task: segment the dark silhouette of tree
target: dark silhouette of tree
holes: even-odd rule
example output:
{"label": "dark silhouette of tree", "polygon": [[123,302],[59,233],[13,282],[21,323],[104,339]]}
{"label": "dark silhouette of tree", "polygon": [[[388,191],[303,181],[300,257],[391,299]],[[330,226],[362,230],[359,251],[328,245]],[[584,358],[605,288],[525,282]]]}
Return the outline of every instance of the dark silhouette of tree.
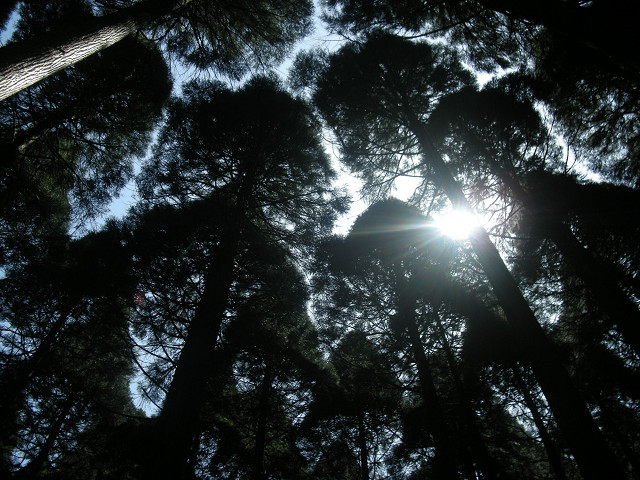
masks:
{"label": "dark silhouette of tree", "polygon": [[[434,50],[426,44],[414,44],[381,34],[360,46],[348,45],[330,59],[315,93],[314,101],[338,137],[344,159],[354,171],[369,172],[370,177],[399,171],[399,162],[409,153],[422,153],[424,170],[445,193],[455,208],[469,211],[470,205],[461,188],[430,139],[424,123],[439,97],[469,82],[462,69],[451,58]],[[563,434],[569,443],[583,475],[588,478],[604,475],[623,477],[618,464],[593,420],[587,407],[562,364],[561,359],[540,325],[484,228],[477,228],[469,238],[474,251],[522,348],[523,355],[532,366]]]}
{"label": "dark silhouette of tree", "polygon": [[[590,57],[602,57],[624,68],[637,71],[640,66],[638,54],[629,50],[628,45],[638,42],[638,35],[631,20],[638,12],[636,4],[622,0],[615,1],[571,2],[552,0],[542,2],[526,1],[515,3],[504,0],[477,0],[473,2],[415,0],[404,2],[349,0],[328,0],[329,18],[334,25],[355,33],[380,28],[409,31],[414,34],[445,36],[450,42],[462,44],[481,65],[508,65],[510,59],[523,51],[530,54],[535,51],[536,33],[543,29],[558,38],[557,43],[568,50],[580,48],[588,52]],[[603,33],[607,38],[602,38],[597,32]]]}
{"label": "dark silhouette of tree", "polygon": [[[365,255],[373,249],[382,265],[388,268],[397,311],[393,320],[394,328],[401,331],[407,329],[413,360],[416,365],[421,387],[421,394],[428,417],[427,425],[433,436],[435,451],[433,475],[443,478],[457,478],[458,466],[463,463],[462,454],[454,448],[454,441],[450,433],[452,428],[445,419],[442,403],[437,391],[431,367],[426,355],[415,318],[416,299],[409,287],[407,265],[403,263],[405,250],[411,247],[412,243],[419,241],[418,245],[425,244],[424,248],[427,252],[436,251],[433,256],[437,260],[446,252],[438,252],[440,246],[429,242],[430,238],[426,227],[420,228],[426,222],[415,212],[403,210],[402,205],[390,200],[376,204],[371,207],[357,219],[346,241],[353,239],[355,245],[351,246],[352,251]],[[425,239],[415,238],[422,233]],[[410,233],[414,237],[411,243]]]}
{"label": "dark silhouette of tree", "polygon": [[246,292],[249,298],[238,300],[237,312],[225,328],[222,348],[232,357],[230,368],[224,372],[226,385],[223,389],[210,382],[208,400],[203,409],[203,436],[208,437],[213,452],[206,460],[208,473],[223,478],[241,474],[253,479],[302,476],[306,462],[297,445],[296,423],[306,408],[306,395],[321,369],[321,365],[316,332],[305,311],[305,303],[308,298],[300,273],[291,265],[287,265],[286,252],[261,254],[264,265],[252,264],[251,275],[261,286]]}
{"label": "dark silhouette of tree", "polygon": [[[128,386],[132,363],[128,332],[127,315],[131,300],[133,284],[128,274],[130,258],[117,225],[112,225],[103,232],[62,244],[47,257],[11,271],[3,281],[3,319],[10,328],[3,329],[3,366],[0,376],[2,391],[0,410],[2,443],[3,476],[11,469],[8,460],[13,449],[17,448],[24,463],[17,475],[33,478],[47,468],[52,458],[63,456],[81,439],[86,425],[102,423],[113,427],[123,420],[122,414],[136,412],[130,403]],[[97,456],[99,447],[86,438],[88,451]]]}
{"label": "dark silhouette of tree", "polygon": [[[574,471],[575,467],[567,459],[561,439],[557,438],[553,424],[553,419],[544,414],[547,409],[547,405],[541,396],[528,367],[522,364],[513,333],[503,320],[472,296],[466,295],[463,303],[457,302],[458,309],[474,320],[468,322],[463,335],[464,339],[461,354],[461,366],[468,389],[481,398],[484,393],[479,392],[491,385],[500,391],[506,410],[520,404],[520,408],[529,412],[526,423],[533,424],[545,450],[548,463],[556,479],[567,479],[567,471]],[[521,436],[529,437],[532,433],[518,432],[523,427],[517,427],[512,420],[506,420],[502,411],[494,409],[484,414],[493,425],[498,425],[495,436],[508,438],[511,443],[519,446],[510,452],[511,458],[518,458],[522,465],[540,460],[541,455],[520,456],[522,449],[529,450],[532,446],[522,442]],[[534,468],[530,476],[544,476],[550,473]],[[498,447],[498,451],[505,449],[503,445]],[[479,382],[480,377],[484,379],[484,384]],[[509,463],[508,459],[503,459],[504,463]]]}
{"label": "dark silhouette of tree", "polygon": [[[638,127],[640,63],[635,3],[626,1],[385,0],[326,0],[323,21],[347,40],[337,53],[311,49],[295,58],[289,84],[300,96],[290,94],[274,75],[244,78],[273,68],[312,27],[313,2],[285,0],[9,0],[0,7],[0,25],[19,19],[0,55],[0,477],[17,479],[276,479],[567,479],[640,478],[639,302]],[[338,189],[325,138],[335,145],[341,161],[364,182],[360,194],[370,205],[345,236],[328,236],[349,201]],[[450,208],[492,216],[488,231],[478,226],[466,240],[449,240],[428,218]],[[123,219],[89,231],[123,187],[135,178],[140,199]],[[173,90],[168,64],[199,76]],[[389,197],[409,177],[416,185],[407,203]],[[496,76],[481,87],[469,66]],[[152,418],[134,406],[141,398],[158,409]]]}
{"label": "dark silhouette of tree", "polygon": [[[151,135],[171,88],[167,67],[159,51],[147,42],[130,39],[84,63],[60,73],[3,103],[0,109],[0,149],[3,155],[0,195],[2,206],[0,210],[2,262],[20,261],[59,230],[79,226],[87,219],[102,213],[111,200],[132,177],[134,159],[145,154]],[[38,11],[22,17],[18,34],[56,20],[61,13],[54,9],[44,22]],[[67,224],[71,215],[71,225]]]}
{"label": "dark silhouette of tree", "polygon": [[348,480],[360,480],[359,467],[355,456],[347,444],[339,440],[337,440],[326,447],[315,466],[311,474],[311,478],[315,480],[328,480],[336,478],[342,478]]}
{"label": "dark silhouette of tree", "polygon": [[[481,92],[469,88],[452,95],[440,103],[430,120],[430,133],[439,147],[456,165],[458,170],[474,180],[474,198],[485,200],[495,192],[504,197],[503,202],[506,206],[505,221],[515,214],[529,235],[550,240],[558,249],[566,261],[589,289],[598,308],[621,333],[636,352],[640,352],[640,313],[637,306],[618,284],[621,275],[616,272],[618,259],[604,261],[595,254],[594,245],[574,233],[581,223],[598,224],[598,232],[607,223],[607,231],[613,233],[626,223],[622,229],[632,236],[637,227],[632,227],[634,220],[625,220],[638,202],[635,192],[628,188],[609,185],[581,184],[571,176],[552,172],[560,168],[559,152],[530,102],[518,99],[511,93],[489,86]],[[497,182],[498,186],[492,189],[487,187]]]}
{"label": "dark silhouette of tree", "polygon": [[56,72],[96,53],[141,30],[145,31],[164,45],[172,53],[201,69],[211,68],[238,79],[250,67],[281,59],[290,45],[307,31],[312,7],[311,2],[273,1],[269,0],[226,3],[203,0],[146,0],[137,2],[96,2],[102,7],[102,15],[80,23],[69,23],[0,49],[0,101]]}
{"label": "dark silhouette of tree", "polygon": [[524,78],[529,98],[537,98],[549,107],[562,130],[568,144],[585,163],[613,179],[623,179],[633,185],[638,179],[638,146],[637,129],[639,56],[628,47],[638,42],[638,35],[630,19],[637,15],[638,7],[634,2],[620,1],[569,2],[557,1],[512,3],[500,0],[456,1],[430,2],[419,0],[407,2],[367,2],[356,1],[330,1],[329,20],[334,27],[355,34],[380,29],[385,29],[412,37],[419,36],[439,37],[458,47],[476,67],[490,71],[500,68],[514,67],[518,69],[517,77]]}
{"label": "dark silhouette of tree", "polygon": [[[393,458],[387,458],[393,467],[405,471],[422,448],[422,465],[416,465],[416,470],[426,471],[441,468],[431,460],[433,452],[434,423],[447,422],[442,428],[450,438],[453,448],[454,476],[474,477],[479,470],[485,478],[517,478],[527,471],[542,475],[548,470],[546,460],[533,440],[497,400],[476,370],[468,369],[454,351],[463,348],[459,342],[461,331],[483,330],[487,323],[498,322],[508,332],[507,324],[476,297],[473,289],[460,283],[464,271],[451,272],[455,266],[453,245],[426,222],[425,218],[401,202],[391,199],[375,204],[359,218],[345,241],[327,244],[325,267],[316,267],[317,287],[329,298],[320,301],[324,330],[332,338],[354,329],[367,333],[394,361],[394,368],[405,385],[418,373],[420,382],[405,393],[418,399],[403,408],[403,441]],[[489,334],[481,343],[490,349],[495,339]],[[345,404],[343,400],[333,403],[323,402],[330,411],[334,404]],[[341,398],[330,390],[326,398]],[[427,384],[431,388],[424,389],[420,384]]]}
{"label": "dark silhouette of tree", "polygon": [[[317,383],[313,391],[315,397],[309,406],[309,412],[305,420],[306,428],[312,431],[307,434],[314,450],[329,451],[334,444],[334,437],[337,431],[342,439],[354,454],[353,460],[358,459],[358,478],[362,480],[376,478],[381,466],[377,465],[380,451],[388,448],[389,438],[387,431],[392,428],[399,409],[402,391],[389,358],[360,330],[353,330],[341,337],[331,353],[328,366],[330,374]],[[314,467],[314,471],[324,468],[320,460]],[[342,460],[348,462],[348,457]],[[343,464],[343,468],[349,468]]]}
{"label": "dark silhouette of tree", "polygon": [[[388,298],[377,300],[381,303],[385,301],[396,310],[395,324],[404,326],[410,324],[415,327],[412,302],[407,297],[401,263],[404,251],[423,232],[420,226],[421,219],[416,212],[403,210],[399,202],[389,200],[375,205],[358,218],[344,244],[343,248],[338,250],[335,263],[343,267],[345,272],[367,272],[369,277],[374,277],[373,283],[388,285]],[[415,343],[416,337],[412,336],[410,340],[412,347],[412,357],[417,366],[421,387],[421,393],[429,418],[429,431],[433,436],[433,442],[435,446],[434,474],[447,478],[454,478],[457,467],[451,439],[441,409],[440,400],[436,392],[433,378],[421,342]],[[367,363],[352,353],[356,367],[368,372]],[[347,334],[341,341],[337,348],[343,348],[352,336],[351,344],[356,339],[355,334]],[[375,400],[374,388],[369,388],[363,392],[370,403]],[[355,266],[353,257],[360,259],[372,257],[372,261]],[[348,297],[349,292],[345,291],[343,300],[348,303],[354,300]],[[376,277],[377,269],[383,269]],[[371,329],[365,329],[371,334]],[[412,333],[418,332],[412,328]]]}
{"label": "dark silhouette of tree", "polygon": [[182,475],[197,428],[209,371],[200,367],[209,364],[229,305],[229,296],[238,272],[237,257],[246,248],[260,248],[260,243],[246,245],[251,238],[270,238],[302,251],[319,234],[330,227],[340,200],[332,194],[329,187],[333,174],[318,138],[318,131],[309,109],[303,102],[293,99],[272,80],[257,78],[235,93],[216,83],[194,83],[185,88],[185,95],[171,104],[167,125],[160,136],[160,143],[145,170],[143,191],[151,201],[187,203],[199,199],[210,199],[223,213],[216,244],[212,245],[202,279],[202,290],[192,317],[182,320],[187,326],[186,337],[158,419],[158,444],[153,461],[149,462],[150,475],[168,475],[177,478]]}

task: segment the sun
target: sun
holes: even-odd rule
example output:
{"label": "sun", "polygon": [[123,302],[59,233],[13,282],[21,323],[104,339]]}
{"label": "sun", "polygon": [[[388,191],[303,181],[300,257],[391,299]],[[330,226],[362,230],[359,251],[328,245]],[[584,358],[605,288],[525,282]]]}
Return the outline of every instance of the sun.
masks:
{"label": "sun", "polygon": [[437,228],[445,235],[455,240],[463,240],[469,237],[474,229],[482,225],[477,216],[468,211],[458,210],[450,210],[438,215],[433,215],[434,223]]}

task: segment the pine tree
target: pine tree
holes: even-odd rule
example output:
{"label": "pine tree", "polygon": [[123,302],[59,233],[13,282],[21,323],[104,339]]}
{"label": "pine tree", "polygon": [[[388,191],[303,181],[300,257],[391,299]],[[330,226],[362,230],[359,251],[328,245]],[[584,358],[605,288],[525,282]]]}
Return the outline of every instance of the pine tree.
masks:
{"label": "pine tree", "polygon": [[171,105],[167,125],[161,134],[159,145],[145,170],[143,191],[150,201],[177,203],[184,206],[197,199],[207,200],[220,210],[222,222],[217,225],[217,242],[212,245],[204,268],[197,306],[182,322],[187,325],[186,336],[158,421],[158,446],[150,465],[150,475],[182,475],[198,425],[198,418],[209,373],[199,365],[209,364],[225,318],[233,285],[237,280],[239,255],[248,248],[260,248],[247,243],[253,238],[269,238],[276,242],[286,242],[301,253],[310,246],[314,236],[330,228],[335,210],[342,203],[331,191],[329,186],[333,173],[317,137],[317,127],[306,104],[287,95],[272,79],[256,78],[238,91],[232,91],[216,83],[193,83],[185,89],[185,96]]}
{"label": "pine tree", "polygon": [[[371,178],[403,170],[397,166],[404,155],[421,153],[424,159],[423,169],[445,193],[455,208],[469,211],[470,205],[461,188],[430,139],[424,123],[440,97],[471,81],[451,54],[439,53],[426,44],[414,44],[384,35],[377,35],[361,46],[348,45],[330,59],[317,88],[314,101],[338,136],[344,159],[353,170],[363,172]],[[620,467],[604,440],[578,391],[573,384],[558,355],[485,230],[477,227],[470,238],[474,251],[523,350],[523,354],[531,364],[563,433],[567,437],[583,475],[597,477],[606,470],[607,475],[622,477]]]}
{"label": "pine tree", "polygon": [[142,30],[167,46],[168,50],[199,68],[213,68],[236,79],[247,71],[248,67],[280,59],[293,42],[307,31],[312,7],[310,2],[272,1],[223,3],[204,0],[171,0],[126,2],[123,8],[119,2],[96,2],[105,6],[102,15],[81,23],[68,23],[41,35],[37,35],[0,49],[0,101],[37,82]]}

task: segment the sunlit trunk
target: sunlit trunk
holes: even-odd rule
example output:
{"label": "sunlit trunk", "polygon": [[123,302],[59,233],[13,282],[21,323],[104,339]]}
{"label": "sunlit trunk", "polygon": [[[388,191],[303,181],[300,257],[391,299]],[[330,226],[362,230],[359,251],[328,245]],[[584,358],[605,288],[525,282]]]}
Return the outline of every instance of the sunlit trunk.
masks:
{"label": "sunlit trunk", "polygon": [[56,72],[76,63],[118,42],[127,36],[137,31],[153,20],[161,17],[192,0],[150,0],[86,22],[33,39],[12,44],[0,48],[0,101],[40,81]]}

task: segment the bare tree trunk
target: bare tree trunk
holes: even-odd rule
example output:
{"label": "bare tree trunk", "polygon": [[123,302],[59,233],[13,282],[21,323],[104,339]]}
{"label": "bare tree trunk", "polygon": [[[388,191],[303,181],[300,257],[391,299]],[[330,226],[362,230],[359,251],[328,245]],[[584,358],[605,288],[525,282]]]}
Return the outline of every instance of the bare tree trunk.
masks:
{"label": "bare tree trunk", "polygon": [[364,410],[359,410],[357,417],[358,421],[358,441],[360,452],[360,464],[361,480],[369,480],[368,451],[366,437],[366,431],[364,421]]}
{"label": "bare tree trunk", "polygon": [[0,101],[83,59],[112,45],[142,28],[151,21],[167,14],[192,0],[149,0],[82,24],[54,32],[35,39],[8,45],[0,49]]}
{"label": "bare tree trunk", "polygon": [[[559,220],[545,217],[535,219],[539,224],[536,232],[542,237],[547,238],[554,243],[566,261],[583,282],[593,297],[599,310],[608,317],[610,321],[617,329],[631,348],[640,356],[640,311],[617,283],[607,267],[595,257],[581,244],[568,226]],[[502,169],[495,167],[492,170],[509,189],[516,200],[520,201],[526,208],[532,211],[538,211],[540,206],[533,195],[526,191],[518,181]]]}
{"label": "bare tree trunk", "polygon": [[185,478],[187,463],[194,437],[199,430],[199,416],[212,366],[213,354],[226,308],[233,279],[235,259],[240,237],[240,227],[237,221],[235,226],[228,231],[217,248],[206,275],[204,291],[193,318],[177,364],[174,376],[166,396],[155,433],[157,437],[153,440],[157,446],[155,454],[150,460],[146,470],[147,478],[155,480],[164,478],[175,480]]}
{"label": "bare tree trunk", "polygon": [[413,358],[418,372],[424,404],[429,414],[429,428],[432,434],[436,452],[434,474],[438,478],[449,480],[458,478],[457,469],[458,461],[449,434],[449,430],[440,403],[422,341],[415,318],[416,299],[411,295],[398,261],[394,265],[398,301],[398,313],[402,325],[408,330]]}
{"label": "bare tree trunk", "polygon": [[[495,293],[508,321],[515,333],[524,358],[530,363],[563,435],[572,451],[582,475],[586,480],[615,479],[625,479],[624,474],[617,460],[596,424],[584,401],[562,363],[560,356],[542,328],[496,248],[484,228],[478,226],[470,237],[472,247]],[[415,115],[405,111],[408,115],[409,127],[420,144],[425,160],[433,168],[435,181],[444,191],[455,208],[471,212],[471,207],[460,186],[456,181],[429,137],[423,125]]]}

